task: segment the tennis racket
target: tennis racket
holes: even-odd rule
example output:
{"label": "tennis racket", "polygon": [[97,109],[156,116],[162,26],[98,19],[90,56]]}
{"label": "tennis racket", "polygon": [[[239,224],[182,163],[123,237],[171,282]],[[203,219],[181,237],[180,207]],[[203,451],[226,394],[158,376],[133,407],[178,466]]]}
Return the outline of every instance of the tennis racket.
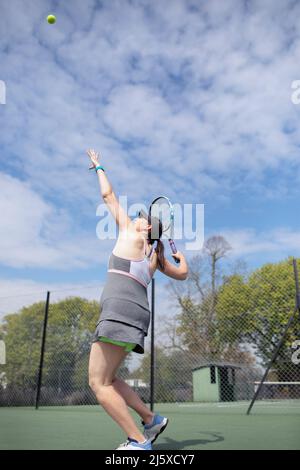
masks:
{"label": "tennis racket", "polygon": [[[177,250],[173,239],[174,223],[174,211],[173,206],[171,202],[167,197],[163,196],[159,196],[153,200],[150,206],[149,215],[159,218],[162,224],[162,229],[163,233],[169,231],[169,236],[168,240],[173,254],[177,254]],[[180,263],[179,259],[174,258],[176,263]]]}

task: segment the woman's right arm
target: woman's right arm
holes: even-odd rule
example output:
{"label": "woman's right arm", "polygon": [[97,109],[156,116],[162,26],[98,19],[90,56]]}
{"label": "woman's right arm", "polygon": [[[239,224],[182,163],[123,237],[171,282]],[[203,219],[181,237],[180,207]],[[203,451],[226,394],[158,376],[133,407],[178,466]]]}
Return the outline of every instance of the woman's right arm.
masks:
{"label": "woman's right arm", "polygon": [[[100,192],[104,201],[108,207],[120,229],[122,230],[126,229],[131,221],[127,214],[119,203],[119,202],[113,190],[112,186],[103,170],[99,169],[97,172],[98,179],[100,188]],[[88,149],[87,153],[90,158],[93,165],[95,167],[100,164],[99,161],[100,155],[92,149]]]}

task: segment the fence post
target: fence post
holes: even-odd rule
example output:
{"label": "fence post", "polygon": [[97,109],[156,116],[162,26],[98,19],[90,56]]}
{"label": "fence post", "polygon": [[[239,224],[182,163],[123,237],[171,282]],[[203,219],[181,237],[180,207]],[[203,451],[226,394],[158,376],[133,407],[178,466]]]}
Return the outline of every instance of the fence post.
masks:
{"label": "fence post", "polygon": [[151,289],[151,352],[150,375],[150,408],[153,413],[154,406],[154,402],[155,382],[155,357],[154,344],[155,344],[154,340],[155,340],[154,336],[155,316],[155,280],[156,279],[152,278]]}
{"label": "fence post", "polygon": [[43,370],[44,356],[46,337],[47,327],[48,317],[49,305],[50,295],[50,291],[47,291],[47,296],[46,300],[44,317],[43,332],[41,346],[40,362],[38,374],[37,388],[35,405],[35,409],[37,410],[39,406],[40,394],[42,379]]}
{"label": "fence post", "polygon": [[296,308],[300,315],[300,293],[299,280],[297,264],[297,261],[294,257],[293,261],[294,275],[295,279],[296,293]]}

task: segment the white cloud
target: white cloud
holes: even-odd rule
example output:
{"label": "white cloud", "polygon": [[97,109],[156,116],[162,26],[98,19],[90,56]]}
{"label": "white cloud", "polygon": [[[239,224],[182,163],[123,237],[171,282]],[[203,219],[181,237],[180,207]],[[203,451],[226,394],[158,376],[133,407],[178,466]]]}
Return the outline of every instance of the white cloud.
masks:
{"label": "white cloud", "polygon": [[0,230],[0,262],[11,267],[38,267],[64,269],[81,268],[95,263],[95,253],[99,253],[98,261],[104,262],[103,254],[104,249],[103,242],[100,250],[99,240],[91,233],[84,232],[78,233],[71,219],[71,215],[62,208],[58,209],[50,203],[46,203],[37,193],[32,190],[29,184],[4,174],[0,174],[0,185],[1,189],[0,198],[1,223]]}
{"label": "white cloud", "polygon": [[287,256],[300,256],[300,232],[298,231],[283,227],[279,227],[268,231],[260,231],[253,229],[229,230],[226,229],[219,231],[228,241],[232,247],[232,255],[236,256],[259,255],[264,255],[269,256],[272,254],[276,254],[279,258],[283,258]]}
{"label": "white cloud", "polygon": [[[15,1],[18,13],[13,15],[11,8],[6,7],[7,24],[11,26],[11,31],[6,31],[11,43],[11,52],[5,59],[5,69],[10,77],[10,89],[14,91],[10,98],[11,113],[4,142],[12,146],[27,175],[40,190],[49,191],[54,190],[71,202],[71,194],[88,194],[88,179],[82,175],[83,150],[90,144],[98,146],[113,163],[124,168],[133,156],[135,165],[129,169],[137,180],[143,177],[144,161],[162,164],[161,185],[168,181],[167,168],[177,186],[182,176],[189,176],[196,193],[210,192],[210,187],[197,187],[200,170],[220,188],[216,172],[231,178],[239,172],[242,180],[249,170],[255,175],[290,161],[296,162],[296,151],[300,138],[298,127],[293,134],[284,134],[283,125],[286,120],[296,123],[297,116],[290,102],[290,83],[297,73],[297,52],[300,46],[299,41],[292,31],[296,26],[298,6],[258,5],[245,12],[242,2],[211,2],[200,5],[192,2],[173,1],[171,9],[166,10],[162,3],[134,2],[112,2],[94,11],[95,2],[87,2],[79,21],[78,13],[83,9],[79,1],[58,9],[58,23],[52,27],[44,21],[44,9],[37,10],[31,18],[23,4]],[[15,138],[20,128],[29,124],[31,134],[20,140]],[[25,21],[18,31],[12,28],[15,17],[24,15]],[[125,149],[116,139],[129,139],[133,148]],[[126,179],[120,180],[120,192],[129,186]],[[287,14],[288,30],[282,25],[281,16]],[[145,191],[138,186],[138,197],[145,197]],[[70,178],[69,169],[71,164],[76,169]],[[210,86],[203,88],[205,81],[211,82]],[[223,191],[231,192],[229,184]]]}

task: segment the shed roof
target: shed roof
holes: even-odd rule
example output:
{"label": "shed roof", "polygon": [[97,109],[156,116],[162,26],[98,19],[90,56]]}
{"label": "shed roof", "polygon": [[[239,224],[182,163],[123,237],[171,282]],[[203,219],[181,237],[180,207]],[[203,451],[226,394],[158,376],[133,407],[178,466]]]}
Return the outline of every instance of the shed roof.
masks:
{"label": "shed roof", "polygon": [[220,367],[218,368],[225,367],[233,369],[240,369],[242,368],[240,364],[237,364],[225,362],[212,362],[208,363],[202,364],[193,368],[192,371],[195,371],[203,368],[216,367]]}

